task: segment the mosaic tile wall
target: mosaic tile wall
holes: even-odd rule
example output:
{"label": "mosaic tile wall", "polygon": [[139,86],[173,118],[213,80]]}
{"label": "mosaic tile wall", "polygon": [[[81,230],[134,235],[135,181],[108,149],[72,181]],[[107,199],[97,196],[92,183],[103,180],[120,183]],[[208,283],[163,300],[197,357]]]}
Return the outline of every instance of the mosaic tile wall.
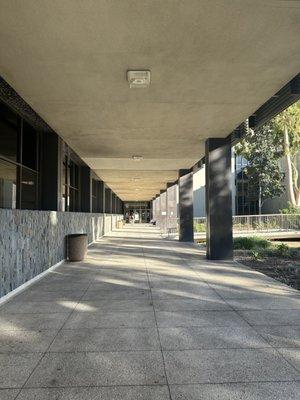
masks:
{"label": "mosaic tile wall", "polygon": [[[101,237],[104,233],[108,233],[108,228],[115,227],[116,221],[120,217],[105,215],[106,220],[111,218],[112,222],[104,224],[104,214],[43,211],[13,210],[0,209],[0,297],[1,297],[39,274],[65,258],[66,248],[66,235],[73,233],[88,233],[89,243]],[[105,232],[103,232],[104,226],[106,226]]]}

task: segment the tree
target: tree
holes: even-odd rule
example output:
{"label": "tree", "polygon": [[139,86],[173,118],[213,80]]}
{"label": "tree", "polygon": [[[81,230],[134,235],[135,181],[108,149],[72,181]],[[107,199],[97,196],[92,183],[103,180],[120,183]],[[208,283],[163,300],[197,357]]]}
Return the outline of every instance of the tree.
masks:
{"label": "tree", "polygon": [[300,189],[298,180],[299,174],[297,163],[297,157],[300,150],[300,102],[298,102],[289,107],[275,117],[274,122],[275,133],[281,144],[286,165],[286,189],[289,202],[294,206],[299,207],[300,205]]}
{"label": "tree", "polygon": [[249,190],[258,192],[259,202],[259,209],[260,213],[264,201],[269,198],[280,196],[284,190],[283,181],[284,177],[284,173],[280,170],[279,161],[282,156],[282,149],[275,136],[280,136],[279,131],[274,129],[274,123],[272,120],[271,122],[254,131],[250,129],[248,133],[244,137],[235,147],[235,150],[237,154],[245,158],[249,162],[245,170],[248,180]]}

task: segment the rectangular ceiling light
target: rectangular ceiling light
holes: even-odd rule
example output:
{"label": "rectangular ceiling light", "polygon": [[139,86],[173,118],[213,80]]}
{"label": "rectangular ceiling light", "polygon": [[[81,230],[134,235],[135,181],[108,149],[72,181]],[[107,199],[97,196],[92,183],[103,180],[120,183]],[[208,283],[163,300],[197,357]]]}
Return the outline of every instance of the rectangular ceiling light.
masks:
{"label": "rectangular ceiling light", "polygon": [[144,88],[149,87],[150,83],[150,71],[148,70],[141,70],[137,71],[127,71],[127,79],[129,83],[130,88]]}

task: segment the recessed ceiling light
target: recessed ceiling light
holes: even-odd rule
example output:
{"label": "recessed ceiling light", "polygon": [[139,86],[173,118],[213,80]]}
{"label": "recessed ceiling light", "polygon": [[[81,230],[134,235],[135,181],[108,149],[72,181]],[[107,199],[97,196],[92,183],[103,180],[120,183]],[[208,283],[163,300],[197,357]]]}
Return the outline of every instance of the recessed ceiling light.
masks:
{"label": "recessed ceiling light", "polygon": [[138,155],[133,155],[132,158],[134,161],[140,161],[144,158],[142,156]]}
{"label": "recessed ceiling light", "polygon": [[129,83],[129,87],[132,88],[144,88],[149,87],[150,83],[150,71],[148,70],[130,70],[128,71],[127,72],[127,79]]}

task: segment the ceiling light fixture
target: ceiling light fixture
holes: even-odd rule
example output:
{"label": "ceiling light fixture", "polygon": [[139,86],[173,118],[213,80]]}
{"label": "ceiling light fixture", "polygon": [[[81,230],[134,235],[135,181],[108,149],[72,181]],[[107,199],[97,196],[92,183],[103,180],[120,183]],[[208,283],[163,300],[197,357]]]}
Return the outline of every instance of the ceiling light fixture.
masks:
{"label": "ceiling light fixture", "polygon": [[127,78],[129,85],[130,88],[145,88],[149,87],[150,83],[150,71],[148,70],[131,70],[127,71]]}

